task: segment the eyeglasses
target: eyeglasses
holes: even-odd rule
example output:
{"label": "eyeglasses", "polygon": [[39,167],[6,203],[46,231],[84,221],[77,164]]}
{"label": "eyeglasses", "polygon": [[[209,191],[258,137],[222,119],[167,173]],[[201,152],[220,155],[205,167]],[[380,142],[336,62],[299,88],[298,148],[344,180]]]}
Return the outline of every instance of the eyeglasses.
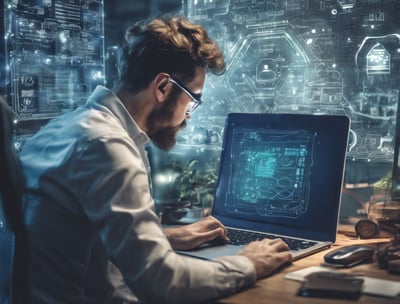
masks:
{"label": "eyeglasses", "polygon": [[188,115],[192,115],[192,114],[198,106],[200,106],[203,102],[201,99],[201,94],[198,94],[194,93],[183,85],[181,82],[171,77],[170,76],[169,81],[174,84],[184,92],[192,99],[190,103],[188,105],[186,109],[186,114]]}

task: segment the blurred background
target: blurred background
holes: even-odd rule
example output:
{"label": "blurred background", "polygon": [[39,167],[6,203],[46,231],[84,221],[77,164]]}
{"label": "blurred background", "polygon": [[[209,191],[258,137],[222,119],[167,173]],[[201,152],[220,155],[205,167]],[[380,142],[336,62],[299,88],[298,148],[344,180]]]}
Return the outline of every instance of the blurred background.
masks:
{"label": "blurred background", "polygon": [[[400,70],[400,2],[396,0],[173,0],[71,0],[67,1],[45,0],[3,0],[3,21],[0,29],[5,42],[0,44],[0,90],[17,114],[18,119],[15,145],[20,150],[25,141],[50,119],[82,104],[93,89],[101,83],[111,88],[115,74],[115,58],[126,28],[136,21],[153,18],[166,13],[182,14],[194,22],[204,25],[223,50],[227,63],[227,71],[223,77],[208,75],[203,94],[205,104],[197,111],[185,130],[180,133],[176,147],[171,152],[163,152],[149,145],[152,167],[154,195],[157,206],[171,205],[185,207],[176,217],[195,217],[207,213],[213,202],[213,194],[218,174],[219,159],[226,116],[228,112],[250,112],[279,113],[284,112],[347,115],[352,121],[348,148],[340,218],[341,223],[354,223],[366,216],[370,198],[377,190],[390,189],[395,148],[396,114],[399,98]],[[197,207],[202,211],[188,215]]]}

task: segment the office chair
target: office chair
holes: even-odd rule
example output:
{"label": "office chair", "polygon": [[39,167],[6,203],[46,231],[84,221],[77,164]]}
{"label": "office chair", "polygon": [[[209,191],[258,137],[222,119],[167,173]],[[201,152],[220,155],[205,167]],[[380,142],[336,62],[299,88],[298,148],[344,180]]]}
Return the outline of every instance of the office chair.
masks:
{"label": "office chair", "polygon": [[14,118],[14,113],[3,98],[0,95],[0,304],[26,304],[27,285],[26,260],[26,235],[23,221],[21,204],[24,185],[24,180],[22,170],[18,156],[13,144],[14,126],[13,122]]}

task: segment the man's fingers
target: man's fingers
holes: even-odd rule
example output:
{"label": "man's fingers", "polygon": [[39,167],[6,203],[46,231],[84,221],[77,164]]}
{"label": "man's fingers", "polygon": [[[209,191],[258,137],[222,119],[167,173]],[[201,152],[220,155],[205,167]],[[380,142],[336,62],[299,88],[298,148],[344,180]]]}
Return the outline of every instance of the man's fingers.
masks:
{"label": "man's fingers", "polygon": [[276,251],[285,251],[289,250],[289,247],[287,243],[282,240],[283,239],[277,238],[279,239],[275,239],[271,240],[270,245],[270,246],[274,246],[276,249]]}
{"label": "man's fingers", "polygon": [[220,227],[226,229],[224,225],[218,220],[215,218],[211,216],[209,216],[205,218],[204,217],[203,221],[206,222],[207,226],[210,230],[215,229]]}
{"label": "man's fingers", "polygon": [[204,237],[208,240],[205,241],[210,241],[216,239],[216,238],[220,238],[223,240],[228,242],[229,240],[226,233],[226,229],[220,227],[215,229],[214,229],[204,233]]}

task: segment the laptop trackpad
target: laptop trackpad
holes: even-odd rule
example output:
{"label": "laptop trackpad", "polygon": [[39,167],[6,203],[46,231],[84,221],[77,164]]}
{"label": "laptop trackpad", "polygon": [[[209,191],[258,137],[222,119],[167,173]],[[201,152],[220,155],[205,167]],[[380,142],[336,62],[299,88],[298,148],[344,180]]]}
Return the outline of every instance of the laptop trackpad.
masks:
{"label": "laptop trackpad", "polygon": [[243,247],[242,245],[238,245],[224,244],[226,245],[202,247],[198,249],[194,250],[186,251],[176,251],[180,254],[191,256],[208,259],[213,259],[224,256],[228,256],[237,255],[237,254]]}

